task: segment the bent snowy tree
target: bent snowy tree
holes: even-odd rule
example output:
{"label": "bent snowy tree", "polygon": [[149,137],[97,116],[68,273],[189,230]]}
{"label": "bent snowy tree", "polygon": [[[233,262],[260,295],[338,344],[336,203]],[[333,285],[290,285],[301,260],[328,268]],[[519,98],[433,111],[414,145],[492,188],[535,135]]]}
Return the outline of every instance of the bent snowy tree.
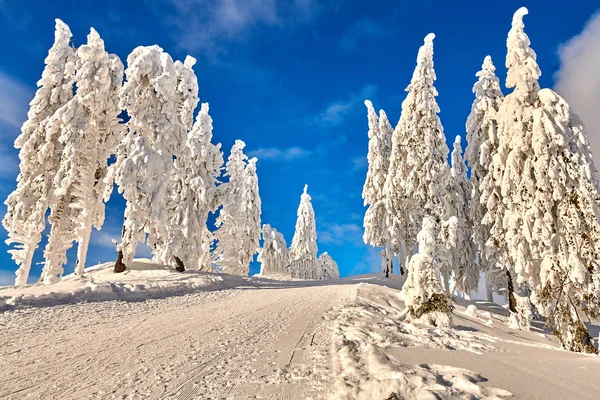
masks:
{"label": "bent snowy tree", "polygon": [[72,35],[68,25],[56,18],[55,40],[44,61],[45,67],[41,78],[37,83],[38,89],[30,105],[27,119],[21,129],[21,133],[15,141],[15,147],[19,149],[20,169],[17,179],[17,188],[10,194],[5,202],[7,210],[2,223],[8,234],[7,244],[16,245],[9,252],[18,266],[15,283],[19,286],[27,283],[34,253],[41,240],[41,234],[45,227],[45,218],[53,193],[53,182],[59,163],[62,146],[58,140],[59,131],[51,125],[50,120],[56,111],[73,97],[73,87],[75,76],[76,53],[69,43]]}

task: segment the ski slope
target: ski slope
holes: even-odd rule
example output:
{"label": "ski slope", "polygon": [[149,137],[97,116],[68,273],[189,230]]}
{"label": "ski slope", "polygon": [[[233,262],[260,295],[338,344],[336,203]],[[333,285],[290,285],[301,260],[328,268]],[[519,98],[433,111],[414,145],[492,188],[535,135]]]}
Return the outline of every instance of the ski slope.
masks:
{"label": "ski slope", "polygon": [[[455,329],[449,330],[413,325],[396,318],[403,306],[397,295],[402,279],[387,280],[376,274],[327,282],[242,279],[222,275],[223,283],[219,289],[197,289],[195,293],[141,301],[104,300],[50,305],[48,296],[37,306],[16,307],[0,314],[0,398],[13,399],[248,399],[321,399],[532,398],[590,399],[597,398],[600,357],[572,354],[558,349],[555,340],[538,326],[531,332],[513,331],[507,327],[504,308],[488,303],[461,302],[454,314]],[[160,284],[154,269],[154,285]],[[98,268],[96,274],[101,275],[104,268]]]}

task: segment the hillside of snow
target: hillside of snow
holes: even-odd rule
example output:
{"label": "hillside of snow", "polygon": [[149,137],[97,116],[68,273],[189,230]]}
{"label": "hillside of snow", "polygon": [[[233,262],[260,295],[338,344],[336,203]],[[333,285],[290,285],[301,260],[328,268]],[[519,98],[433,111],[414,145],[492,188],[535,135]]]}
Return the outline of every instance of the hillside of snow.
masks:
{"label": "hillside of snow", "polygon": [[[508,328],[506,309],[493,303],[459,300],[453,315],[455,328],[449,329],[422,326],[401,321],[399,316],[404,307],[397,294],[404,277],[384,278],[380,273],[329,281],[273,280],[191,272],[175,273],[148,261],[138,260],[127,273],[112,274],[110,263],[93,268],[82,278],[71,276],[54,285],[32,285],[21,288],[0,288],[0,296],[6,304],[0,316],[0,398],[73,399],[88,398],[165,399],[252,398],[321,399],[536,398],[597,399],[600,357],[561,351],[556,340],[537,320],[529,333]],[[597,338],[598,327],[592,327]]]}

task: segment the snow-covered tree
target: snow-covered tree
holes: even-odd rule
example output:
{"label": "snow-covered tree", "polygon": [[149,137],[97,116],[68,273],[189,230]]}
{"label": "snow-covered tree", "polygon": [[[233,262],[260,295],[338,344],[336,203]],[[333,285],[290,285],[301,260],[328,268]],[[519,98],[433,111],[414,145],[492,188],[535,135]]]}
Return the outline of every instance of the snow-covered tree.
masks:
{"label": "snow-covered tree", "polygon": [[451,296],[444,292],[437,277],[437,273],[439,269],[437,253],[439,245],[436,239],[438,235],[439,225],[432,217],[426,216],[423,220],[422,229],[417,236],[419,250],[410,260],[407,279],[402,288],[402,297],[406,306],[405,316],[435,326],[448,327],[452,325],[452,312],[453,308]]}
{"label": "snow-covered tree", "polygon": [[216,252],[216,262],[218,270],[235,275],[247,276],[249,271],[249,265],[254,255],[259,250],[261,204],[258,189],[258,179],[256,173],[256,158],[251,159],[246,163],[247,157],[243,152],[245,144],[242,140],[236,140],[227,162],[225,176],[230,178],[228,182],[220,186],[222,194],[222,206],[216,224],[218,228],[215,234],[218,242]]}
{"label": "snow-covered tree", "polygon": [[268,224],[264,224],[262,228],[263,246],[258,255],[258,260],[261,264],[260,274],[266,276],[289,275],[288,266],[289,268],[289,250],[285,241],[283,234],[279,232]]}
{"label": "snow-covered tree", "polygon": [[363,226],[365,230],[363,237],[365,244],[378,247],[384,247],[382,254],[382,264],[387,275],[389,275],[390,260],[392,259],[392,252],[389,234],[386,224],[387,217],[384,187],[389,167],[393,130],[384,111],[380,111],[379,119],[370,100],[365,100],[368,112],[369,137],[368,164],[368,170],[362,194],[364,205],[368,207],[365,214]]}
{"label": "snow-covered tree", "polygon": [[126,81],[120,93],[120,107],[126,110],[130,118],[127,124],[127,133],[117,149],[117,161],[114,166],[115,180],[126,201],[122,239],[118,246],[119,256],[115,266],[115,272],[122,272],[133,258],[138,242],[145,242],[147,232],[155,236],[147,239],[150,244],[154,244],[158,238],[154,235],[167,225],[168,215],[166,204],[167,191],[173,167],[173,157],[180,157],[185,141],[178,120],[179,116],[178,77],[172,58],[157,45],[145,47],[138,47],[127,57]]}
{"label": "snow-covered tree", "polygon": [[318,250],[316,241],[317,237],[315,216],[311,201],[311,198],[307,191],[309,185],[305,185],[297,213],[297,219],[293,238],[290,250],[290,272],[292,277],[302,279],[319,279],[317,255]]}
{"label": "snow-covered tree", "polygon": [[203,177],[210,173],[195,169],[190,149],[185,144],[190,143],[185,141],[187,133],[192,127],[193,121],[193,113],[199,100],[197,78],[192,68],[196,62],[193,57],[187,56],[184,63],[177,61],[173,64],[177,75],[176,101],[177,119],[173,125],[174,136],[184,140],[184,147],[179,149],[179,155],[175,160],[170,172],[170,179],[168,183],[166,202],[166,208],[168,216],[166,225],[154,227],[153,232],[155,261],[164,265],[170,265],[180,272],[191,267],[195,269],[197,264],[198,247],[194,245],[190,248],[192,236],[198,233],[202,234],[201,227],[206,224],[201,220],[206,220],[207,214],[202,212],[206,207],[196,210],[197,203],[193,190],[189,187],[189,183],[198,173]]}
{"label": "snow-covered tree", "polygon": [[509,298],[509,310],[516,313],[516,299],[512,293],[514,289],[514,276],[520,284],[529,281],[536,275],[539,275],[539,264],[533,260],[527,236],[532,226],[524,225],[525,209],[533,200],[532,136],[533,128],[533,114],[539,88],[538,79],[541,73],[536,61],[536,53],[529,47],[530,41],[524,30],[523,17],[528,11],[523,6],[514,15],[511,29],[508,33],[506,66],[508,70],[506,86],[515,90],[506,96],[498,111],[498,148],[492,159],[485,185],[485,190],[482,194],[482,201],[486,202],[487,211],[482,222],[489,226],[491,236],[489,242],[494,248],[494,258],[498,264],[506,269]]}
{"label": "snow-covered tree", "polygon": [[470,184],[467,175],[467,169],[462,154],[461,140],[460,136],[456,136],[451,157],[451,166],[452,186],[449,198],[451,202],[451,214],[456,217],[456,229],[453,240],[449,245],[448,252],[451,277],[453,284],[451,291],[455,290],[469,298],[471,291],[477,290],[479,278],[479,270],[475,262],[475,251],[474,244],[471,239],[473,228],[470,212],[471,207]]}
{"label": "snow-covered tree", "polygon": [[325,252],[320,255],[318,259],[319,269],[321,274],[319,279],[327,280],[330,279],[338,279],[340,276],[338,266],[331,256],[326,252]]}
{"label": "snow-covered tree", "polygon": [[59,141],[64,145],[57,174],[54,179],[55,190],[51,206],[52,212],[49,218],[52,225],[49,241],[45,253],[45,263],[42,275],[43,281],[52,282],[62,275],[67,249],[71,247],[74,238],[78,243],[77,260],[75,274],[83,275],[92,227],[100,229],[104,221],[104,198],[107,190],[112,190],[112,182],[108,185],[104,182],[108,169],[108,158],[113,154],[120,139],[118,95],[123,79],[123,65],[117,55],[109,55],[104,48],[104,43],[97,32],[92,28],[86,44],[79,47],[77,51],[76,94],[70,101],[56,111],[49,121],[60,132]]}
{"label": "snow-covered tree", "polygon": [[533,260],[539,267],[539,275],[529,277],[528,284],[532,292],[531,298],[541,312],[549,318],[548,325],[554,326],[556,335],[566,349],[579,352],[598,353],[584,321],[596,319],[600,314],[600,288],[595,286],[600,275],[600,267],[597,262],[600,257],[600,210],[597,175],[583,126],[578,117],[572,114],[566,101],[550,89],[541,89],[538,94],[539,107],[533,113],[532,150],[532,181],[531,187],[533,201],[525,208],[524,221],[526,239],[529,243]]}
{"label": "snow-covered tree", "polygon": [[14,248],[8,251],[19,267],[16,273],[15,285],[23,285],[27,283],[33,255],[41,240],[41,234],[45,227],[45,215],[51,201],[53,180],[58,168],[62,146],[58,139],[60,132],[53,124],[57,120],[49,121],[55,112],[73,97],[73,87],[75,76],[76,53],[70,45],[71,32],[68,26],[60,20],[56,18],[55,40],[45,60],[45,67],[41,78],[37,83],[38,89],[30,105],[27,121],[22,125],[21,132],[15,142],[15,147],[19,149],[20,171],[17,180],[17,188],[10,194],[5,202],[7,210],[2,224],[8,233],[7,245],[14,244]]}
{"label": "snow-covered tree", "polygon": [[438,225],[448,217],[447,186],[451,179],[447,161],[448,149],[440,120],[438,116],[439,108],[435,99],[438,94],[433,84],[436,78],[433,66],[433,44],[434,34],[428,34],[425,39],[423,46],[419,49],[416,68],[410,84],[407,88],[408,94],[402,105],[401,117],[392,139],[392,150],[389,171],[385,187],[388,212],[391,220],[390,233],[395,242],[404,244],[407,259],[414,253],[416,235],[425,216],[431,216]]}
{"label": "snow-covered tree", "polygon": [[[494,220],[502,211],[500,192],[495,186],[492,174],[488,174],[493,158],[498,150],[498,129],[497,114],[504,97],[501,91],[499,80],[495,74],[495,67],[490,56],[486,56],[481,70],[475,75],[479,78],[472,89],[475,97],[466,125],[467,137],[467,147],[465,151],[465,157],[471,170],[470,180],[471,184],[471,198],[470,217],[473,223],[473,238],[477,251],[477,262],[481,271],[485,271],[488,300],[492,301],[491,295],[492,291],[506,286],[506,275],[501,269],[497,267],[489,251],[490,228],[482,222],[487,213],[490,220]],[[487,204],[490,200],[494,206],[493,211],[488,211]]]}

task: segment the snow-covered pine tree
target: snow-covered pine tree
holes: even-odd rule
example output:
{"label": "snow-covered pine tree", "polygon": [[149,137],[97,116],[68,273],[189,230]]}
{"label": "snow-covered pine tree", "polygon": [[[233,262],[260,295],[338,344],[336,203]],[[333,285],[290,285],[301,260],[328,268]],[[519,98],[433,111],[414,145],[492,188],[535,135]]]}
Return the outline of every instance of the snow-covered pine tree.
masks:
{"label": "snow-covered pine tree", "polygon": [[58,139],[60,132],[50,124],[50,119],[56,111],[73,97],[73,86],[75,75],[76,53],[70,45],[71,33],[68,25],[56,18],[55,40],[45,60],[45,67],[41,78],[37,83],[38,89],[30,105],[27,121],[22,125],[21,132],[15,142],[15,147],[19,149],[20,171],[17,180],[17,188],[10,194],[5,202],[7,211],[2,222],[8,233],[7,245],[14,244],[14,248],[8,251],[19,267],[16,273],[15,285],[25,285],[28,279],[33,255],[41,240],[41,234],[45,227],[45,216],[52,196],[53,180],[58,168],[62,147]]}
{"label": "snow-covered pine tree", "polygon": [[188,247],[193,235],[202,234],[201,226],[206,224],[201,219],[206,220],[206,215],[200,215],[204,207],[196,211],[197,201],[188,183],[198,174],[205,178],[206,173],[194,169],[190,149],[185,145],[187,133],[193,127],[193,114],[199,100],[197,78],[192,68],[197,61],[192,57],[187,56],[184,63],[175,60],[174,67],[177,74],[176,104],[177,120],[172,126],[174,136],[181,139],[184,144],[184,148],[174,149],[180,153],[176,158],[170,172],[166,198],[167,222],[166,226],[158,226],[153,230],[155,262],[165,265],[169,265],[181,272],[190,267],[196,269],[198,253],[196,246]]}
{"label": "snow-covered pine tree", "polygon": [[334,279],[338,279],[340,276],[339,272],[338,265],[328,253],[329,252],[324,252],[318,257],[319,269],[321,274],[319,279],[325,280]]}
{"label": "snow-covered pine tree", "polygon": [[402,104],[401,117],[392,139],[392,148],[389,172],[386,182],[386,198],[388,202],[388,213],[392,222],[390,227],[393,241],[405,245],[406,263],[414,251],[416,237],[425,216],[431,216],[438,225],[448,217],[447,186],[451,179],[447,159],[448,149],[440,120],[438,116],[439,108],[435,99],[438,93],[433,84],[436,78],[433,66],[433,40],[436,36],[432,33],[425,37],[424,44],[419,50],[416,67],[410,84],[407,88],[408,95]]}
{"label": "snow-covered pine tree", "polygon": [[[495,67],[490,56],[486,56],[481,69],[475,76],[479,78],[472,89],[475,97],[466,125],[467,137],[467,147],[465,151],[465,157],[471,170],[470,182],[471,186],[471,200],[470,217],[473,223],[473,238],[477,251],[477,261],[480,270],[485,272],[488,301],[492,301],[492,290],[506,287],[506,274],[502,269],[497,267],[492,255],[489,251],[490,227],[482,223],[487,213],[489,221],[495,221],[497,216],[502,212],[500,194],[494,183],[493,174],[488,174],[493,158],[497,152],[498,146],[498,129],[497,114],[504,97],[501,90],[499,80],[495,74]],[[490,200],[495,207],[488,212],[487,204]]]}
{"label": "snow-covered pine tree", "polygon": [[506,84],[507,88],[514,88],[513,92],[506,96],[498,112],[498,149],[492,160],[488,175],[491,178],[482,194],[482,200],[486,200],[487,212],[482,222],[490,227],[491,238],[489,242],[495,249],[494,259],[506,270],[509,298],[509,308],[512,313],[517,313],[516,297],[513,295],[516,276],[518,283],[531,282],[534,276],[539,275],[539,264],[533,259],[528,238],[533,227],[529,217],[525,220],[526,207],[533,202],[534,178],[532,151],[533,112],[535,110],[539,88],[538,79],[541,73],[536,61],[536,54],[530,47],[530,40],[524,31],[523,16],[529,12],[523,7],[515,12],[507,40],[507,51],[506,66],[508,70]]}
{"label": "snow-covered pine tree", "polygon": [[[167,189],[173,165],[173,157],[179,157],[186,138],[179,134],[183,131],[176,127],[179,115],[177,90],[178,78],[172,58],[157,45],[145,47],[138,47],[127,57],[126,81],[120,93],[120,107],[126,110],[130,118],[127,124],[127,133],[117,149],[117,161],[114,166],[115,180],[126,201],[122,239],[118,247],[119,254],[115,267],[115,272],[122,272],[133,258],[138,242],[145,242],[147,232],[155,235],[159,228],[167,225],[168,214],[166,208]],[[156,244],[157,237],[148,237],[148,243]]]}
{"label": "snow-covered pine tree", "polygon": [[577,116],[573,115],[567,102],[550,89],[541,89],[538,94],[539,105],[534,112],[532,138],[533,200],[526,209],[524,219],[532,255],[540,271],[539,275],[530,277],[528,282],[532,291],[531,299],[541,312],[548,317],[548,324],[555,328],[554,332],[566,350],[598,354],[584,321],[594,321],[600,314],[600,288],[595,286],[600,275],[600,267],[597,262],[600,257],[600,210],[597,175],[583,126]]}
{"label": "snow-covered pine tree", "polygon": [[297,213],[297,219],[293,238],[290,250],[290,272],[292,277],[302,279],[319,279],[318,274],[318,269],[317,254],[318,250],[316,240],[317,239],[315,215],[311,202],[311,198],[307,191],[309,185],[305,185]]}
{"label": "snow-covered pine tree", "polygon": [[[55,281],[63,272],[63,265],[66,261],[66,250],[71,247],[74,238],[78,243],[77,261],[75,274],[83,275],[92,227],[100,229],[104,221],[104,198],[107,190],[107,186],[104,181],[108,170],[108,158],[114,153],[120,138],[118,95],[123,79],[123,65],[117,55],[109,55],[104,48],[104,43],[97,32],[92,28],[86,44],[77,49],[76,95],[56,112],[50,120],[52,126],[56,126],[60,133],[59,141],[64,144],[58,171],[54,179],[55,190],[51,206],[52,212],[49,218],[52,225],[49,241],[45,253],[45,263],[41,278],[47,282]],[[112,183],[108,187],[112,191]]]}
{"label": "snow-covered pine tree", "polygon": [[406,306],[403,316],[412,319],[435,326],[448,327],[452,325],[452,298],[444,292],[436,275],[439,268],[437,254],[439,246],[436,239],[438,235],[439,225],[433,217],[427,216],[423,220],[422,229],[417,236],[419,250],[410,260],[407,279],[402,288],[402,297]]}
{"label": "snow-covered pine tree", "polygon": [[260,275],[265,276],[282,276],[289,275],[288,269],[290,260],[289,255],[289,250],[285,241],[283,234],[279,232],[268,224],[264,224],[262,228],[263,246],[258,255],[258,260],[261,264]]}
{"label": "snow-covered pine tree", "polygon": [[378,247],[384,247],[382,254],[382,264],[384,271],[389,277],[392,257],[392,251],[389,236],[389,232],[386,226],[387,214],[386,210],[384,186],[389,168],[389,160],[391,151],[392,129],[386,114],[383,110],[379,111],[381,115],[379,119],[370,100],[364,100],[368,111],[369,140],[368,161],[368,170],[362,194],[364,205],[368,207],[364,219],[364,232],[363,239],[365,244]]}
{"label": "snow-covered pine tree", "polygon": [[187,200],[189,215],[184,219],[186,234],[181,251],[181,257],[187,268],[196,269],[207,272],[212,272],[211,247],[215,239],[213,234],[207,226],[208,213],[217,211],[217,186],[223,165],[223,155],[220,150],[221,144],[212,144],[212,119],[209,114],[209,103],[203,103],[195,122],[187,138],[187,157],[185,163],[181,164],[186,188],[185,202]]}
{"label": "snow-covered pine tree", "polygon": [[261,204],[258,189],[258,179],[256,173],[256,158],[252,158],[246,163],[247,157],[243,152],[245,144],[242,140],[236,140],[227,162],[225,176],[230,178],[228,182],[220,186],[222,206],[216,224],[218,228],[215,233],[217,241],[216,255],[216,262],[218,270],[234,275],[247,276],[249,271],[249,265],[254,255],[258,251],[260,236],[260,224]]}
{"label": "snow-covered pine tree", "polygon": [[470,185],[467,175],[467,168],[464,160],[462,156],[461,137],[457,135],[454,142],[453,151],[451,155],[451,169],[452,183],[453,187],[449,197],[452,201],[452,207],[450,212],[456,217],[456,230],[455,237],[451,245],[449,250],[453,287],[451,291],[455,290],[462,294],[469,299],[471,291],[476,291],[478,286],[480,272],[475,262],[475,251],[474,244],[471,239],[473,230],[473,225],[470,213],[471,208]]}

